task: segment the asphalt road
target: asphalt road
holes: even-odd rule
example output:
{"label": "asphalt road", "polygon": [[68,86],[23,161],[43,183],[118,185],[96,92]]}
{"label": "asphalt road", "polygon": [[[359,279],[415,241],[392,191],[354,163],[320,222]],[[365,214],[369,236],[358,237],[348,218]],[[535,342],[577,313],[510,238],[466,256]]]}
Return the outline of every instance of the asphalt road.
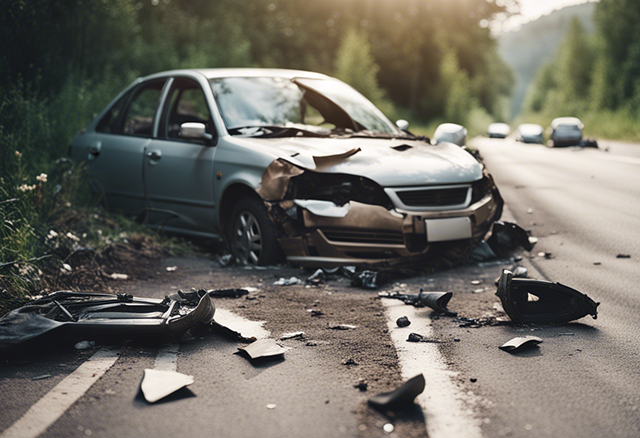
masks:
{"label": "asphalt road", "polygon": [[[571,286],[601,303],[597,321],[587,317],[573,324],[543,327],[490,327],[468,331],[464,340],[449,350],[448,355],[454,368],[476,379],[474,392],[481,400],[480,417],[484,417],[483,431],[486,436],[543,437],[582,437],[587,436],[640,437],[640,296],[637,292],[640,278],[640,146],[618,143],[600,144],[609,149],[549,148],[539,145],[525,145],[509,140],[474,139],[471,144],[480,150],[517,222],[541,240],[524,263],[542,278]],[[512,355],[496,350],[496,344],[522,334],[531,334],[545,339],[539,348],[525,354]],[[443,325],[439,328],[457,334],[460,330]],[[540,252],[551,253],[551,258],[536,256]]]}
{"label": "asphalt road", "polygon": [[[531,276],[565,283],[601,302],[597,321],[588,316],[575,323],[555,326],[492,325],[465,329],[457,319],[377,298],[377,292],[355,288],[342,276],[331,277],[319,287],[273,285],[278,278],[296,276],[303,280],[311,273],[285,266],[258,270],[221,266],[209,258],[168,259],[142,281],[112,281],[111,288],[140,296],[161,297],[178,289],[250,287],[249,299],[215,299],[219,316],[226,311],[263,325],[247,325],[248,334],[278,339],[286,332],[304,331],[304,338],[279,341],[288,348],[283,360],[257,364],[236,353],[241,344],[218,334],[206,334],[169,348],[172,367],[195,378],[193,385],[165,401],[150,406],[138,393],[144,368],[157,368],[166,347],[125,344],[109,351],[97,347],[85,350],[43,348],[26,355],[6,358],[0,364],[0,437],[125,436],[326,437],[330,436],[389,437],[582,437],[586,436],[635,437],[640,435],[639,281],[640,177],[640,149],[633,144],[609,143],[599,150],[554,149],[502,140],[476,139],[471,143],[480,149],[508,204],[507,220],[514,219],[540,240],[532,252],[521,254]],[[382,286],[380,290],[417,293],[420,288],[430,291],[455,291],[449,307],[463,317],[503,316],[495,294],[494,280],[513,260],[476,265],[404,279]],[[394,388],[421,371],[428,383],[416,409],[386,416],[366,406],[369,396]],[[512,355],[497,348],[508,339],[530,333],[545,340],[538,348]],[[410,344],[405,340],[411,331],[426,335],[440,343]],[[398,315],[408,315],[413,325],[401,329],[394,324]],[[340,323],[356,326],[347,330],[330,329]],[[103,368],[81,372],[85,366],[96,363]],[[360,382],[367,382],[367,391],[353,387]],[[539,257],[538,252],[551,253],[551,258]],[[322,312],[315,317],[309,310]]]}

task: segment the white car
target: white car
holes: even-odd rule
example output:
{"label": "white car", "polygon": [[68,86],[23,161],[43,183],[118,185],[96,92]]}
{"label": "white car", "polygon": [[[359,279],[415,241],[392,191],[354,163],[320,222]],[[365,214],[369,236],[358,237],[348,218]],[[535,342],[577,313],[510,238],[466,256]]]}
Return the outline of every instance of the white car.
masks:
{"label": "white car", "polygon": [[537,124],[532,124],[528,123],[519,125],[516,131],[516,140],[525,143],[534,143],[543,144],[543,134],[544,130],[542,126]]}
{"label": "white car", "polygon": [[508,124],[504,123],[491,123],[487,129],[487,134],[489,138],[506,138],[510,133],[510,128]]}
{"label": "white car", "polygon": [[279,261],[282,255],[297,265],[323,267],[423,259],[440,254],[445,245],[466,245],[481,239],[501,213],[503,203],[492,178],[475,158],[451,142],[432,145],[424,138],[402,131],[356,90],[336,79],[312,72],[274,69],[205,69],[168,71],[136,80],[126,89],[71,143],[70,156],[77,161],[86,161],[94,189],[104,194],[109,207],[134,215],[153,226],[188,235],[222,238],[238,261],[247,264],[269,264]]}

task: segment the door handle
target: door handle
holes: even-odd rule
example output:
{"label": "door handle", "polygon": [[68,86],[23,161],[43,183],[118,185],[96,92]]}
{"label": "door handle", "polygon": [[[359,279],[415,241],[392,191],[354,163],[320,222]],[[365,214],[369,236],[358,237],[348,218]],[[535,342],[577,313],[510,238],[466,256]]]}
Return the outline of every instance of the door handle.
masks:
{"label": "door handle", "polygon": [[161,159],[161,152],[158,150],[153,150],[155,151],[150,151],[146,154],[148,158],[153,161],[157,161]]}
{"label": "door handle", "polygon": [[100,141],[92,143],[88,147],[88,151],[89,155],[88,158],[91,159],[97,158],[99,156],[101,149],[101,143]]}

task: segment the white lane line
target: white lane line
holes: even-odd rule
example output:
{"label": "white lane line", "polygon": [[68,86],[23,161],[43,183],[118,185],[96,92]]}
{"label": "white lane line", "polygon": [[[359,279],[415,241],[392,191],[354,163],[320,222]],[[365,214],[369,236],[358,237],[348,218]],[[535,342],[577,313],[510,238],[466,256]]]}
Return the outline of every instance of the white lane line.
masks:
{"label": "white lane line", "polygon": [[98,351],[88,360],[81,365],[72,373],[64,379],[30,408],[23,416],[1,434],[0,438],[34,438],[41,434],[50,426],[94,384],[117,360],[119,349],[111,348],[106,348]]}
{"label": "white lane line", "polygon": [[168,344],[160,348],[157,355],[154,366],[154,370],[169,371],[177,371],[177,361],[180,344]]}
{"label": "white lane line", "polygon": [[263,328],[264,321],[254,321],[243,318],[226,309],[216,308],[214,319],[216,322],[230,329],[239,333],[246,338],[255,337],[258,339],[267,338],[270,336],[270,332]]}
{"label": "white lane line", "polygon": [[[407,342],[408,333],[415,332],[427,337],[433,336],[430,318],[425,314],[429,311],[423,309],[419,310],[411,306],[405,305],[402,301],[390,299],[381,299],[386,308],[387,321],[391,337],[395,345],[401,368],[403,379],[406,380],[422,373],[426,381],[425,391],[416,398],[424,413],[427,432],[430,438],[482,438],[480,423],[464,405],[464,398],[453,381],[456,373],[448,370],[436,343],[417,343]],[[411,326],[404,328],[398,328],[395,321],[402,316],[407,316],[411,322]]]}

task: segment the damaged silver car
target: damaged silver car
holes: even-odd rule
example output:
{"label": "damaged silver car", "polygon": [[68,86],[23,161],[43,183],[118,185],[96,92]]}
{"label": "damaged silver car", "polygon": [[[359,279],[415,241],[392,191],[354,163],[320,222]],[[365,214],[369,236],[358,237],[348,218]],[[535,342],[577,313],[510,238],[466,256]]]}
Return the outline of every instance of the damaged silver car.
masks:
{"label": "damaged silver car", "polygon": [[188,235],[222,238],[239,263],[270,265],[285,256],[290,262],[305,266],[361,265],[423,259],[449,245],[462,247],[482,238],[502,212],[502,201],[493,180],[476,159],[456,145],[444,142],[432,146],[427,138],[414,136],[393,124],[373,104],[345,83],[321,74],[289,70],[247,69],[174,70],[138,79],[123,92],[73,141],[69,154],[77,161],[87,161],[94,189],[104,194],[108,207],[137,215],[149,225]]}

